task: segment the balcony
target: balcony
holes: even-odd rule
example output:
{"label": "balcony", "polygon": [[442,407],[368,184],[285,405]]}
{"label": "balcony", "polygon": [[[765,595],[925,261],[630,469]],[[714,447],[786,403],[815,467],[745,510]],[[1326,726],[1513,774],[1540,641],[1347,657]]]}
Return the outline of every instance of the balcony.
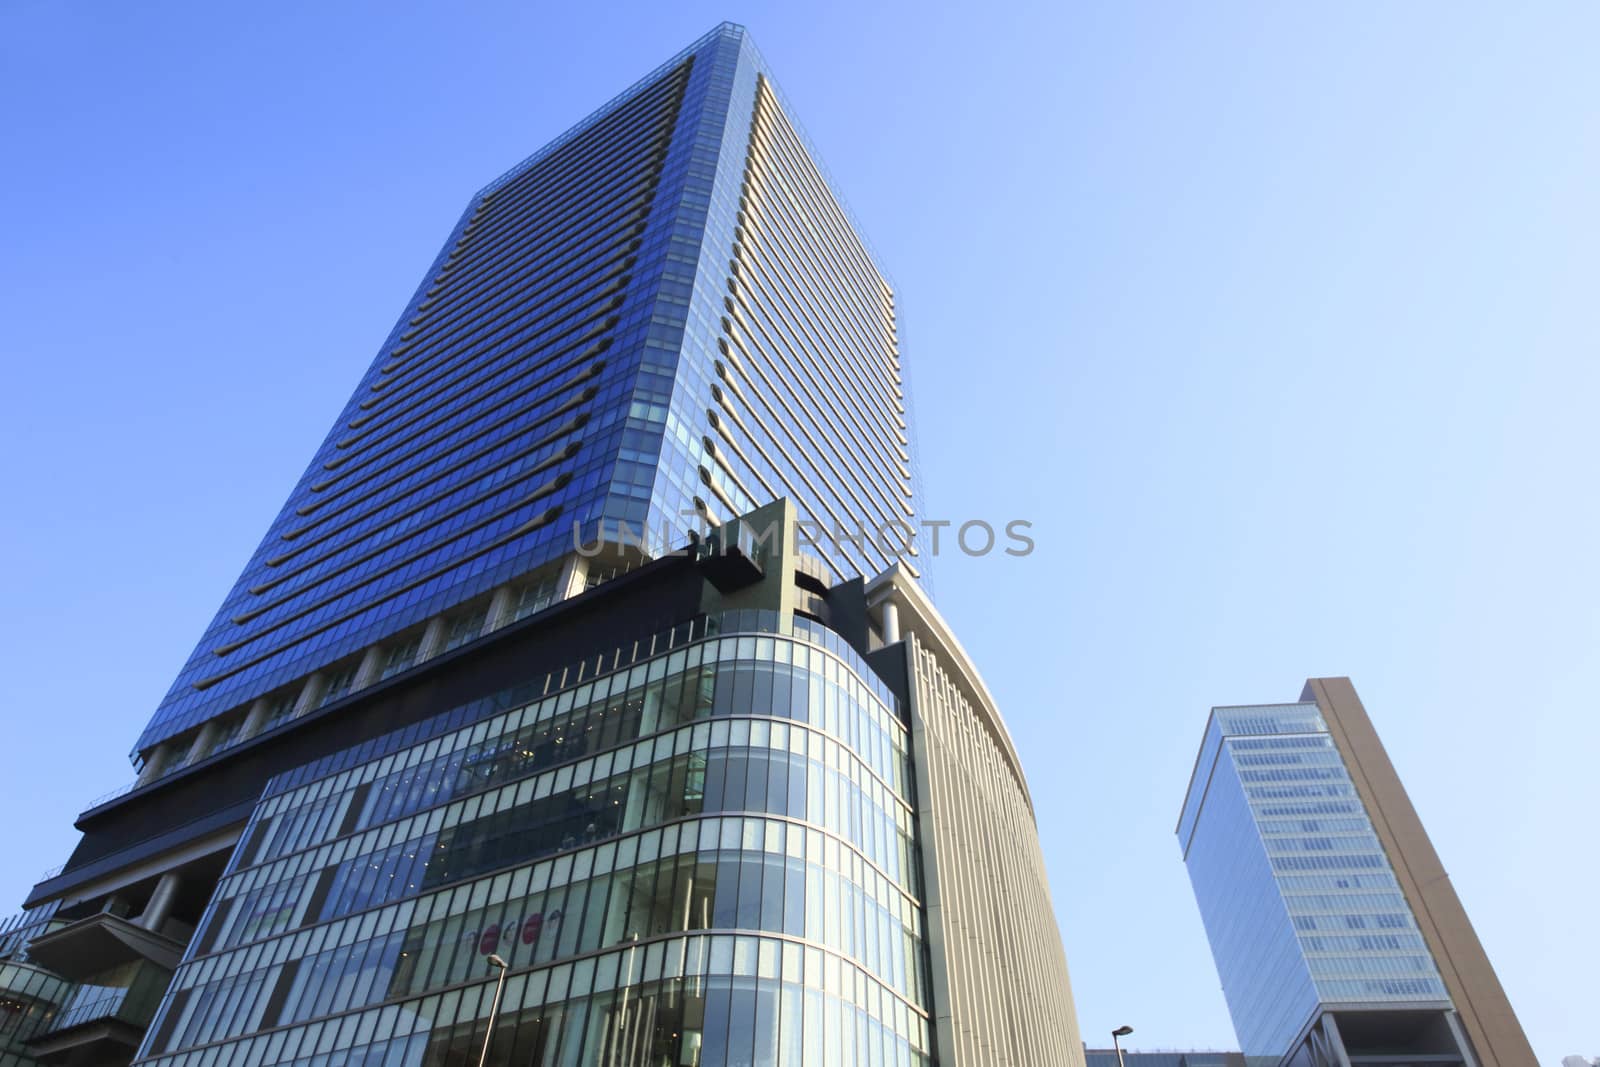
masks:
{"label": "balcony", "polygon": [[143,961],[118,967],[79,987],[63,1006],[48,1030],[27,1042],[30,1053],[39,1063],[69,1067],[103,1067],[129,1063],[152,1019],[171,978],[171,972]]}
{"label": "balcony", "polygon": [[772,553],[764,544],[770,530],[759,538],[746,520],[740,519],[712,531],[698,546],[697,558],[704,574],[720,592],[731,593],[759,581],[764,575],[763,560]]}
{"label": "balcony", "polygon": [[28,945],[29,958],[70,980],[83,981],[114,966],[145,960],[169,971],[176,968],[192,931],[187,925],[168,919],[158,932],[104,911],[70,923],[36,937]]}

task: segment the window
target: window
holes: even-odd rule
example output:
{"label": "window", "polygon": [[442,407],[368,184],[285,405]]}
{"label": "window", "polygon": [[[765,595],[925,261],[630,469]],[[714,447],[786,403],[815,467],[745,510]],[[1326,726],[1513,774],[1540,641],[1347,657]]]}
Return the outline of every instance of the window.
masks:
{"label": "window", "polygon": [[443,650],[454,649],[478,637],[481,632],[484,621],[484,609],[478,608],[466,611],[450,618],[447,623],[445,640],[443,644]]}
{"label": "window", "polygon": [[419,633],[388,647],[379,677],[386,678],[405,670],[416,662],[423,636]]}
{"label": "window", "polygon": [[292,689],[273,697],[262,727],[262,732],[268,730],[292,717],[293,712],[298,702],[298,690]]}
{"label": "window", "polygon": [[550,573],[541,578],[530,581],[523,585],[517,590],[516,599],[511,616],[512,621],[519,620],[539,612],[557,600],[556,589],[558,577],[557,573]]}
{"label": "window", "polygon": [[218,723],[219,731],[215,741],[211,747],[210,752],[215,753],[232,746],[241,738],[245,720],[245,715],[239,714],[222,720]]}
{"label": "window", "polygon": [[348,693],[353,686],[359,664],[352,662],[337,670],[330,679],[318,703],[319,707],[332,703]]}

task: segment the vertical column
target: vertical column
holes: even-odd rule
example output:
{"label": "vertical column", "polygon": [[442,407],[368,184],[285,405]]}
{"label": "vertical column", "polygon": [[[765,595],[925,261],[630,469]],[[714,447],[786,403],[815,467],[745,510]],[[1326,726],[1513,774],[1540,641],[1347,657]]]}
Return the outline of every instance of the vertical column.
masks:
{"label": "vertical column", "polygon": [[1324,1013],[1321,1022],[1323,1032],[1328,1044],[1328,1050],[1332,1055],[1336,1067],[1351,1067],[1351,1062],[1335,1017],[1332,1013]]}
{"label": "vertical column", "polygon": [[507,584],[499,587],[495,590],[486,614],[483,632],[488,633],[498,629],[510,622],[514,603],[514,586]]}
{"label": "vertical column", "polygon": [[269,709],[269,700],[265,697],[260,697],[255,700],[247,713],[241,733],[242,737],[246,739],[253,737],[260,733],[264,726]]}
{"label": "vertical column", "polygon": [[186,765],[196,763],[209,754],[216,740],[219,730],[218,720],[213,719],[203,725],[189,750],[185,761]]}
{"label": "vertical column", "polygon": [[180,881],[176,872],[168,871],[161,876],[137,923],[146,929],[158,932],[170,915],[180,885]]}
{"label": "vertical column", "polygon": [[429,620],[425,629],[419,645],[416,662],[420,663],[432,658],[437,655],[442,646],[445,634],[445,626],[444,619],[441,614]]}
{"label": "vertical column", "polygon": [[583,592],[586,586],[589,562],[587,558],[573,553],[565,558],[557,583],[556,592],[558,601],[568,599]]}
{"label": "vertical column", "polygon": [[144,765],[137,778],[136,786],[142,786],[159,777],[169,756],[169,747],[164,742],[149,751]]}
{"label": "vertical column", "polygon": [[898,605],[891,599],[883,602],[881,610],[883,641],[885,645],[890,645],[900,641],[900,630],[898,614]]}
{"label": "vertical column", "polygon": [[323,672],[319,671],[309,676],[304,684],[292,713],[292,718],[298,718],[308,713],[317,707],[326,688],[327,680]]}
{"label": "vertical column", "polygon": [[358,668],[351,686],[352,691],[367,687],[377,680],[383,657],[382,646],[375,644],[368,647]]}

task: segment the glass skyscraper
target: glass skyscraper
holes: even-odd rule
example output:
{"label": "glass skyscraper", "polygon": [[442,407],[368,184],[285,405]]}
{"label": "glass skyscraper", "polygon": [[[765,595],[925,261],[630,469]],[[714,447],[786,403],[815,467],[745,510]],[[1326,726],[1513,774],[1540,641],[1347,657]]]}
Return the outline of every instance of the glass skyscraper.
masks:
{"label": "glass skyscraper", "polygon": [[1533,1064],[1531,1049],[1355,693],[1347,679],[1317,679],[1294,704],[1213,708],[1176,830],[1241,1047],[1251,1063],[1313,1067],[1369,1063]]}
{"label": "glass skyscraper", "polygon": [[703,1067],[754,1064],[1082,1064],[1068,977],[1022,765],[987,687],[922,589],[916,551],[902,551],[918,505],[891,292],[741,28],[722,25],[476,196],[134,749],[139,780],[80,815],[81,844],[0,932],[0,1004],[19,1021],[0,1048],[0,1063],[355,1066],[520,1064]]}
{"label": "glass skyscraper", "polygon": [[[361,675],[413,660],[431,619],[446,616],[446,642],[480,630],[490,598],[509,583],[518,599],[548,597],[576,543],[672,548],[684,535],[786,495],[821,532],[814,550],[835,573],[873,575],[896,560],[882,546],[918,516],[892,292],[799,134],[746,33],[722,26],[473,197],[367,372],[135,746],[140,762],[179,760],[208,723],[231,737],[261,700],[260,715],[291,713],[313,677],[312,702],[342,693]],[[914,541],[904,564],[916,573]]]}

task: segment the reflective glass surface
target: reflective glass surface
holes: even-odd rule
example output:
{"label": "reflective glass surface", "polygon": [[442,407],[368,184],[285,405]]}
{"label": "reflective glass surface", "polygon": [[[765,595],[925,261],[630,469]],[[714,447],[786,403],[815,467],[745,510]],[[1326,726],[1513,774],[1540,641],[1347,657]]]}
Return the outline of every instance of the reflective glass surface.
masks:
{"label": "reflective glass surface", "polygon": [[1214,709],[1179,824],[1179,839],[1243,1053],[1277,1060],[1321,1005],[1448,1003],[1444,986],[1343,761],[1314,703]]}
{"label": "reflective glass surface", "polygon": [[652,553],[682,546],[690,532],[788,495],[806,520],[856,540],[817,548],[839,575],[875,573],[891,562],[877,530],[916,511],[891,293],[767,79],[763,62],[741,28],[724,24],[474,197],[289,499],[135,746],[139,753],[318,671],[351,675],[364,648],[395,637],[402,652],[422,623],[517,580],[599,536],[645,542]]}
{"label": "reflective glass surface", "polygon": [[874,678],[809,626],[788,635],[725,632],[701,637],[474,721],[442,715],[450,731],[405,731],[411,743],[363,745],[364,761],[333,757],[276,781],[256,808],[142,1050],[155,1063],[299,1063],[332,1051],[341,1063],[442,1064],[482,1039],[492,975],[486,957],[497,953],[511,968],[493,1063],[914,1064],[928,1062],[928,980],[907,729]]}

